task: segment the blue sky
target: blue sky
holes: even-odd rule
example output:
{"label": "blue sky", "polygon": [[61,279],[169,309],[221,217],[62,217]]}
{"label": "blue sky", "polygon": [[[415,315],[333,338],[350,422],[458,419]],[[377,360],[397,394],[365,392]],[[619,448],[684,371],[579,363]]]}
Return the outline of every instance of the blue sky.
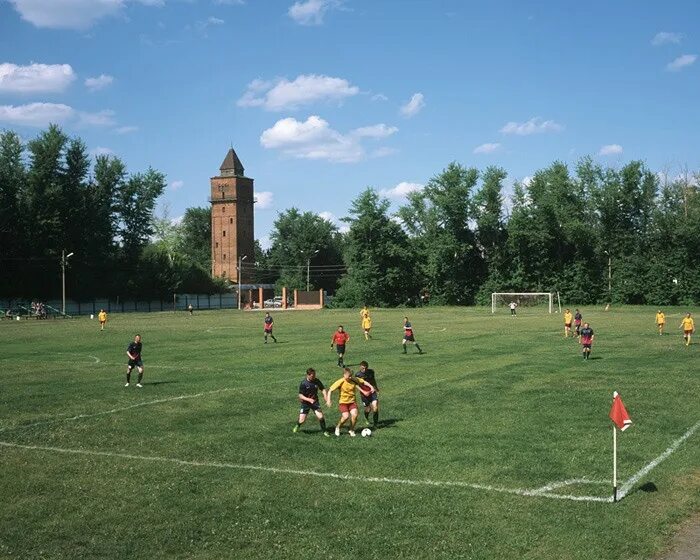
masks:
{"label": "blue sky", "polygon": [[81,136],[95,153],[113,153],[123,158],[132,172],[150,166],[167,173],[169,185],[161,205],[176,219],[189,206],[206,206],[210,181],[232,143],[257,191],[256,236],[264,241],[278,212],[293,206],[336,220],[346,214],[353,197],[370,185],[399,205],[402,193],[420,187],[452,161],[481,168],[497,163],[508,171],[510,181],[521,180],[557,159],[572,163],[585,154],[611,165],[642,158],[654,170],[676,173],[684,166],[700,169],[697,141],[700,125],[700,34],[692,24],[700,21],[700,2],[577,1],[351,0],[0,0],[0,128],[12,128],[29,139],[50,122],[59,122],[69,134]]}

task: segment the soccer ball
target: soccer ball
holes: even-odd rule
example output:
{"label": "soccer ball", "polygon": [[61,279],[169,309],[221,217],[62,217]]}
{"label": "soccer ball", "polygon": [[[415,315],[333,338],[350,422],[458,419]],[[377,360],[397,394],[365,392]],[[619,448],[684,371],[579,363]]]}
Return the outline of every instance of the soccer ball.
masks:
{"label": "soccer ball", "polygon": [[372,435],[372,431],[368,428],[364,428],[361,432],[361,436],[364,437],[369,437]]}

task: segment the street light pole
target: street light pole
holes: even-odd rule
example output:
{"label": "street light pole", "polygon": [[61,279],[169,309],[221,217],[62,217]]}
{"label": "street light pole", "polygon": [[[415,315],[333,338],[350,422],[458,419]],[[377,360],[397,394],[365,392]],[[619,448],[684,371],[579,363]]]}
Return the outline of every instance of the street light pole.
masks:
{"label": "street light pole", "polygon": [[307,283],[306,292],[310,291],[310,261],[312,257],[319,253],[319,250],[316,250],[311,256],[307,258]]}
{"label": "street light pole", "polygon": [[242,263],[247,257],[247,255],[243,255],[245,256],[239,257],[238,264],[238,308],[240,311],[241,307],[241,297]]}
{"label": "street light pole", "polygon": [[608,303],[612,302],[611,301],[611,280],[612,276],[611,259],[611,255],[608,250],[604,250],[604,252],[608,257]]}
{"label": "street light pole", "polygon": [[66,313],[66,299],[65,276],[65,272],[67,259],[74,255],[73,251],[66,256],[65,248],[62,252],[61,262],[62,274],[62,313],[65,317]]}

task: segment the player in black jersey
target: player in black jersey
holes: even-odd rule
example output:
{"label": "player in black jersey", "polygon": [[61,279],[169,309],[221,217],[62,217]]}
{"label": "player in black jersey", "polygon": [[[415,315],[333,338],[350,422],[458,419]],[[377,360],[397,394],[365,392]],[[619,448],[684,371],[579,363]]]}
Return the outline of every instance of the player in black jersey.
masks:
{"label": "player in black jersey", "polygon": [[130,343],[126,352],[129,359],[128,361],[125,387],[129,387],[130,383],[131,372],[134,367],[136,367],[138,371],[138,378],[136,387],[141,388],[142,386],[141,382],[143,377],[144,370],[141,355],[142,348],[141,335],[136,334],[133,342]]}
{"label": "player in black jersey", "polygon": [[273,328],[274,322],[268,311],[266,313],[264,320],[264,343],[266,343],[269,335],[276,344],[277,340],[273,334]]}
{"label": "player in black jersey", "polygon": [[367,360],[360,362],[360,369],[355,376],[370,384],[376,391],[370,391],[363,386],[359,386],[359,390],[364,407],[364,413],[366,424],[369,425],[369,414],[371,409],[373,416],[373,429],[377,428],[379,416],[378,405],[378,387],[376,381],[374,369],[369,369]]}
{"label": "player in black jersey", "polygon": [[294,427],[292,432],[296,433],[305,421],[309,410],[313,410],[320,423],[323,435],[330,438],[330,435],[326,429],[325,419],[320,406],[318,395],[318,390],[321,389],[325,402],[329,403],[329,395],[327,390],[321,381],[316,378],[316,371],[312,368],[308,368],[306,372],[306,378],[300,383],[298,397],[301,404],[298,421]]}

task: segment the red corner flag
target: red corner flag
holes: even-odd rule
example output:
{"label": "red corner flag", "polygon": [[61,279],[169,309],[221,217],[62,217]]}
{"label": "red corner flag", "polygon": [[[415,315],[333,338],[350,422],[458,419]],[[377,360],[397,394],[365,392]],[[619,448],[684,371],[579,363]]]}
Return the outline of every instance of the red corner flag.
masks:
{"label": "red corner flag", "polygon": [[613,395],[613,403],[610,411],[609,416],[616,426],[622,431],[626,430],[632,423],[632,422],[618,393],[615,391]]}

